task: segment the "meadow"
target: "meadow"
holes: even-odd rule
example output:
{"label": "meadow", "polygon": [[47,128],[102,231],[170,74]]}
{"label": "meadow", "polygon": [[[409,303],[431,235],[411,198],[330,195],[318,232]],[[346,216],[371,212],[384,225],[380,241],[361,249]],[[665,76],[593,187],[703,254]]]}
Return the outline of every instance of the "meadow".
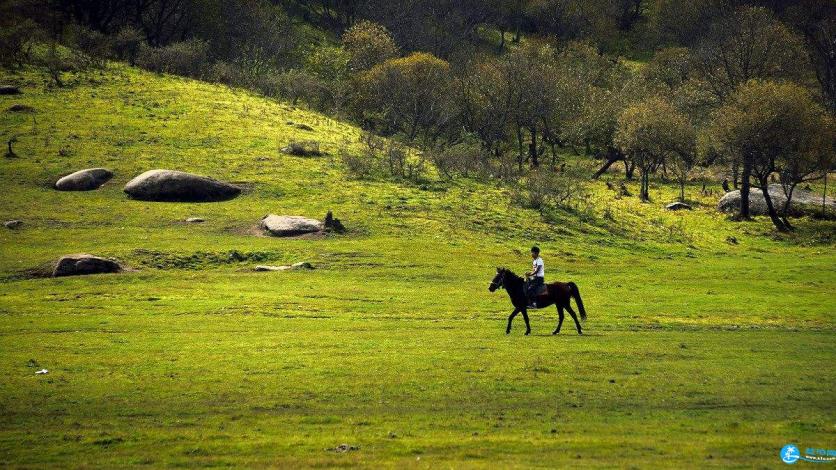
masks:
{"label": "meadow", "polygon": [[[15,136],[15,157],[0,160],[1,220],[22,219],[22,228],[0,230],[0,465],[11,468],[56,467],[433,467],[769,468],[781,465],[777,452],[786,443],[832,449],[836,435],[835,222],[803,218],[793,234],[776,234],[767,218],[737,224],[714,210],[719,193],[702,195],[700,179],[687,187],[695,211],[669,212],[663,208],[679,194],[674,182],[653,181],[650,204],[618,195],[605,184],[622,178],[614,173],[589,184],[590,198],[581,205],[547,215],[515,207],[504,186],[464,179],[415,182],[350,178],[338,158],[340,149],[359,150],[359,129],[337,120],[240,90],[110,64],[106,70],[69,78],[65,88],[52,88],[44,71],[1,72],[0,81],[21,86],[23,95],[0,97],[0,127],[4,141]],[[582,337],[566,322],[560,335],[551,336],[557,313],[551,308],[531,313],[533,335],[526,337],[519,316],[510,335],[503,330],[511,308],[506,293],[486,290],[497,265],[522,273],[529,267],[528,248],[535,243],[542,247],[548,279],[577,282],[589,315]],[[129,200],[121,189],[131,177],[154,167],[189,171],[236,183],[246,189],[239,198],[217,204],[159,203]],[[267,213],[323,217],[329,209],[349,228],[346,234],[284,239],[261,236],[256,223]],[[130,268],[121,274],[57,278],[42,276],[59,256],[80,251],[110,257]],[[80,168],[109,167],[117,176],[96,192],[57,192],[51,186],[57,178]],[[278,151],[291,140],[318,140],[325,156],[296,158]],[[256,264],[286,264],[311,261],[314,271],[252,272]],[[33,107],[34,113],[7,112],[14,103]],[[187,217],[205,217],[204,224],[185,223]]]}

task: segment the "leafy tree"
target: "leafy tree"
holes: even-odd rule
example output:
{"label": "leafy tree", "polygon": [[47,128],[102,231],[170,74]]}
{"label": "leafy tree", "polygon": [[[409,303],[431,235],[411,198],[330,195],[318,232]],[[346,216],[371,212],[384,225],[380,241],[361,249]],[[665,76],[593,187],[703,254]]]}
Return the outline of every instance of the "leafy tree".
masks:
{"label": "leafy tree", "polygon": [[807,44],[807,49],[824,99],[831,114],[836,115],[836,3],[829,0],[808,0],[792,7],[787,13],[790,20],[802,31]]}
{"label": "leafy tree", "polygon": [[449,63],[431,54],[420,52],[401,58],[392,59],[374,66],[359,77],[359,104],[358,109],[365,120],[371,123],[380,131],[387,134],[403,133],[410,142],[420,136],[428,143],[435,141],[450,125],[455,115],[450,94],[452,78]]}
{"label": "leafy tree", "polygon": [[804,53],[801,39],[781,22],[767,9],[760,7],[743,7],[732,14],[717,20],[712,26],[711,31],[694,51],[692,58],[693,65],[719,99],[723,99],[732,93],[741,84],[751,79],[793,79],[801,77],[808,71],[807,57]]}
{"label": "leafy tree", "polygon": [[392,36],[386,28],[376,23],[369,21],[362,21],[355,24],[342,35],[342,46],[350,56],[349,67],[353,72],[366,71],[375,65],[398,56],[398,48]]}
{"label": "leafy tree", "polygon": [[649,175],[666,161],[677,161],[678,174],[681,186],[681,198],[684,198],[684,185],[694,161],[695,147],[695,132],[687,118],[676,110],[670,103],[659,97],[652,97],[638,103],[627,106],[618,119],[618,126],[614,140],[617,146],[634,160],[641,174],[641,187],[640,196],[643,201],[649,200]]}
{"label": "leafy tree", "polygon": [[775,171],[779,172],[790,190],[814,171],[826,171],[820,164],[833,154],[835,134],[832,120],[813,100],[808,91],[796,84],[753,80],[744,84],[716,114],[709,131],[712,142],[719,150],[742,160],[744,169],[741,192],[741,217],[748,217],[749,179],[754,178],[763,193],[771,220],[780,232],[792,229],[785,219],[780,218],[768,191],[770,177]]}

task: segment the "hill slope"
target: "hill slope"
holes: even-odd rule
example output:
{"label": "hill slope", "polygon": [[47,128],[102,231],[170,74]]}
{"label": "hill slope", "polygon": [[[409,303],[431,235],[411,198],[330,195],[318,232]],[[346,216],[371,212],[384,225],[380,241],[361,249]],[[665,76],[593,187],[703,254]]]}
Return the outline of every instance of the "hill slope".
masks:
{"label": "hill slope", "polygon": [[[591,185],[594,201],[547,224],[537,212],[512,208],[504,189],[466,180],[418,185],[347,179],[337,156],[339,148],[356,148],[359,131],[350,125],[238,90],[113,65],[99,75],[79,77],[67,89],[46,89],[46,77],[35,69],[1,78],[22,85],[24,95],[0,98],[2,111],[19,102],[35,108],[36,114],[1,113],[3,136],[17,136],[16,157],[3,159],[0,174],[5,193],[0,219],[23,219],[21,230],[0,230],[0,350],[0,370],[0,461],[5,465],[369,465],[591,465],[639,465],[658,457],[673,466],[770,464],[784,442],[810,443],[833,431],[834,281],[833,225],[804,219],[798,236],[773,239],[767,220],[734,225],[713,211],[713,197],[697,198],[695,212],[672,214],[629,198],[619,199],[599,181]],[[510,306],[504,293],[486,292],[495,265],[508,265],[520,273],[528,267],[527,248],[534,242],[543,247],[549,279],[577,281],[590,314],[585,337],[577,337],[569,318],[559,337],[552,337],[555,310],[531,312],[534,337],[524,337],[521,317],[509,338],[503,332]],[[246,194],[228,202],[204,204],[154,203],[127,200],[121,186],[138,173],[154,168],[185,170],[243,184]],[[278,239],[259,236],[254,227],[267,212],[322,217],[328,209],[345,222],[350,232],[321,238]],[[133,270],[122,274],[59,279],[31,278],[29,271],[75,251],[117,258]],[[117,176],[97,192],[63,193],[50,188],[56,177],[93,165],[111,168]],[[320,141],[326,157],[304,158],[283,155],[277,150],[292,139]],[[254,273],[254,264],[310,261],[319,268],[310,272]],[[656,202],[672,198],[677,189],[658,183],[651,192]],[[360,448],[343,453],[328,450],[343,443]],[[191,216],[205,217],[203,225],[182,222]],[[49,375],[35,376],[33,367],[50,369]]]}

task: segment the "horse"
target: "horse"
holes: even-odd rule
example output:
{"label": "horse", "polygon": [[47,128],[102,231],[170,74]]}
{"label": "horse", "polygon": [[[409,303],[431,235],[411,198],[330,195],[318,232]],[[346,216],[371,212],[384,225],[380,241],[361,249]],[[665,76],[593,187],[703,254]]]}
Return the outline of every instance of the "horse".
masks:
{"label": "horse", "polygon": [[[586,320],[586,313],[577,285],[572,282],[565,283],[555,282],[546,285],[546,291],[536,297],[537,308],[543,308],[553,304],[556,305],[559,317],[557,328],[551,333],[554,335],[559,333],[564,319],[564,309],[568,311],[575,322],[579,336],[583,334],[579,320],[570,305],[570,300],[574,298],[580,313],[581,320]],[[518,313],[522,313],[526,326],[525,335],[529,335],[531,331],[527,310],[529,306],[525,280],[506,268],[498,267],[496,275],[489,286],[489,291],[493,292],[502,287],[507,291],[514,309],[508,319],[506,334],[510,334],[512,322]]]}

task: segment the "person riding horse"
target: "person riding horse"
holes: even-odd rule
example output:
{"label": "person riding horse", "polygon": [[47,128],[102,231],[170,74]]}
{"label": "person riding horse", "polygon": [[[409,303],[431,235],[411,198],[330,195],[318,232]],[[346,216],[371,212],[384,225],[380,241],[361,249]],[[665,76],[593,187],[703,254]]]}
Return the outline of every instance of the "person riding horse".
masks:
{"label": "person riding horse", "polygon": [[536,299],[538,292],[545,283],[544,280],[544,264],[543,260],[540,256],[540,248],[534,245],[531,249],[531,255],[533,260],[532,265],[532,271],[524,273],[527,280],[527,288],[526,290],[529,303],[530,308],[537,308]]}

